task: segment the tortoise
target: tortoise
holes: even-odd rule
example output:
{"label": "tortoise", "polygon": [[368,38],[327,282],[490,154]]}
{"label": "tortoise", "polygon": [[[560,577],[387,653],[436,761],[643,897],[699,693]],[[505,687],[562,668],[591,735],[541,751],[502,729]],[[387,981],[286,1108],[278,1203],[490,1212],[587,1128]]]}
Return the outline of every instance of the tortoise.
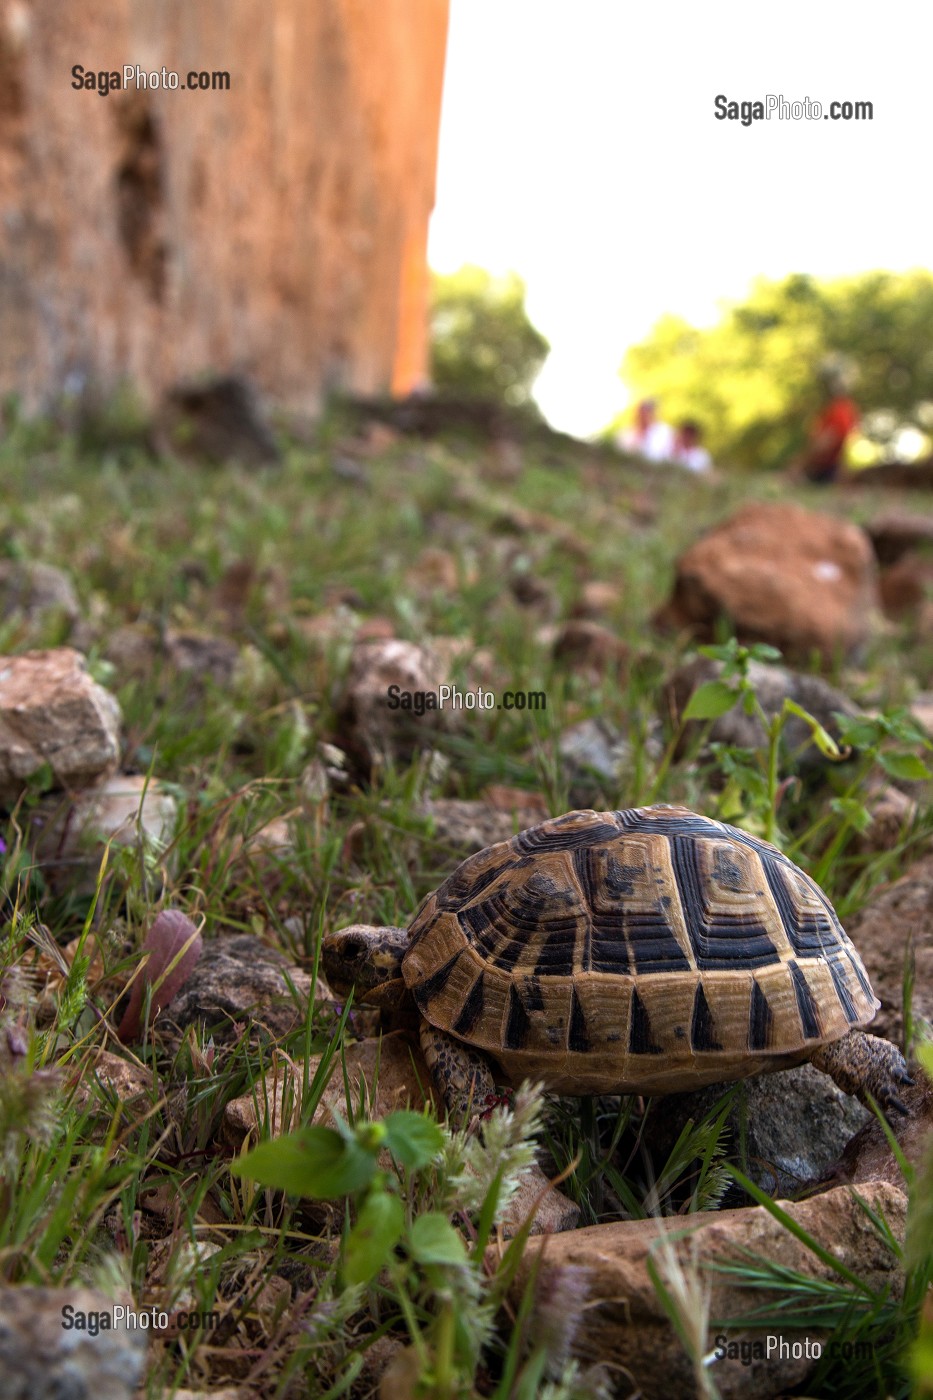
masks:
{"label": "tortoise", "polygon": [[329,985],[367,1004],[418,1013],[424,1057],[451,1114],[469,1115],[495,1099],[497,1074],[513,1083],[533,1077],[558,1094],[667,1094],[811,1061],[848,1093],[903,1111],[896,1085],[911,1082],[898,1048],[863,1031],[880,1007],[860,958],[821,888],[776,847],[755,836],[682,807],[659,805],[616,811],[577,810],[540,823],[469,857],[422,903],[408,929],[355,925],[326,936],[321,953]]}

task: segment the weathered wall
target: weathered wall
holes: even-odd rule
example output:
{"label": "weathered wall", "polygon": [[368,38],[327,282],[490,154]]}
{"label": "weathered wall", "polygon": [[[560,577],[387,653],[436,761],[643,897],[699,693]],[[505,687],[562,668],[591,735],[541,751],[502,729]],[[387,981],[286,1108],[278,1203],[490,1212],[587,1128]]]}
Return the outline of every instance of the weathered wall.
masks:
{"label": "weathered wall", "polygon": [[[167,384],[206,371],[248,373],[277,403],[313,412],[329,388],[405,391],[425,374],[426,228],[433,199],[448,0],[163,0],[0,0],[0,393],[17,391],[30,411],[46,406],[64,387],[92,381],[108,386],[127,375],[151,398]],[[96,72],[131,65],[178,70],[230,70],[230,91],[93,92],[71,88],[75,63]]]}

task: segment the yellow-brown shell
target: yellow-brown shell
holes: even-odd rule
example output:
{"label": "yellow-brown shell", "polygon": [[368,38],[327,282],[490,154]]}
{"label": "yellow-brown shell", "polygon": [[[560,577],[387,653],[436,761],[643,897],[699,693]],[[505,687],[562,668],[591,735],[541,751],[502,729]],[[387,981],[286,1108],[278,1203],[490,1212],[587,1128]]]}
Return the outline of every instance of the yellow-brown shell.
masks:
{"label": "yellow-brown shell", "polygon": [[810,878],[772,845],[739,830],[681,808],[659,806],[613,812],[575,811],[531,828],[470,857],[423,903],[412,924],[402,975],[422,1014],[430,1023],[491,1054],[512,1079],[540,1077],[557,1093],[672,1092],[800,1062],[820,1046],[872,1021],[878,1005],[862,963],[826,896]]}

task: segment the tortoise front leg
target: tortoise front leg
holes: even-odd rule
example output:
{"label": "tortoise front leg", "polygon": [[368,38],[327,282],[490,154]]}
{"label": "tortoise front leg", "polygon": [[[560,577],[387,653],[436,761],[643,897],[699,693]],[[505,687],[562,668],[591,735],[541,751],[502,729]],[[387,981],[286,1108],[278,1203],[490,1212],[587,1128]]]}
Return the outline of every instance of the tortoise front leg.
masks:
{"label": "tortoise front leg", "polygon": [[812,1056],[812,1064],[829,1075],[843,1092],[853,1095],[868,1108],[867,1094],[871,1095],[883,1109],[894,1109],[902,1113],[909,1111],[897,1096],[897,1086],[913,1084],[904,1059],[897,1047],[885,1039],[855,1029],[839,1040],[823,1046]]}
{"label": "tortoise front leg", "polygon": [[478,1117],[492,1104],[498,1101],[495,1082],[489,1060],[480,1052],[431,1025],[422,1018],[419,1035],[421,1048],[435,1084],[442,1096],[451,1120],[458,1126]]}

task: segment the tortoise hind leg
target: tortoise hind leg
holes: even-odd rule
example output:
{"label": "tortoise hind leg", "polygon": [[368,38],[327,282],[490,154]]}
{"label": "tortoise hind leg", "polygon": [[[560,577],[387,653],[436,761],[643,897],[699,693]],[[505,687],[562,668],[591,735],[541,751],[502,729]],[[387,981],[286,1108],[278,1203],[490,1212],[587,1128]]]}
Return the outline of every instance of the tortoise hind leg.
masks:
{"label": "tortoise hind leg", "polygon": [[868,1108],[869,1093],[883,1109],[894,1109],[902,1113],[909,1111],[897,1096],[897,1086],[912,1084],[905,1061],[898,1048],[885,1039],[854,1029],[839,1040],[823,1046],[812,1056],[812,1064],[829,1075],[843,1092],[853,1095]]}
{"label": "tortoise hind leg", "polygon": [[490,1061],[478,1051],[422,1020],[419,1033],[420,1045],[433,1079],[447,1106],[449,1116],[457,1126],[479,1116],[494,1102],[498,1102]]}

